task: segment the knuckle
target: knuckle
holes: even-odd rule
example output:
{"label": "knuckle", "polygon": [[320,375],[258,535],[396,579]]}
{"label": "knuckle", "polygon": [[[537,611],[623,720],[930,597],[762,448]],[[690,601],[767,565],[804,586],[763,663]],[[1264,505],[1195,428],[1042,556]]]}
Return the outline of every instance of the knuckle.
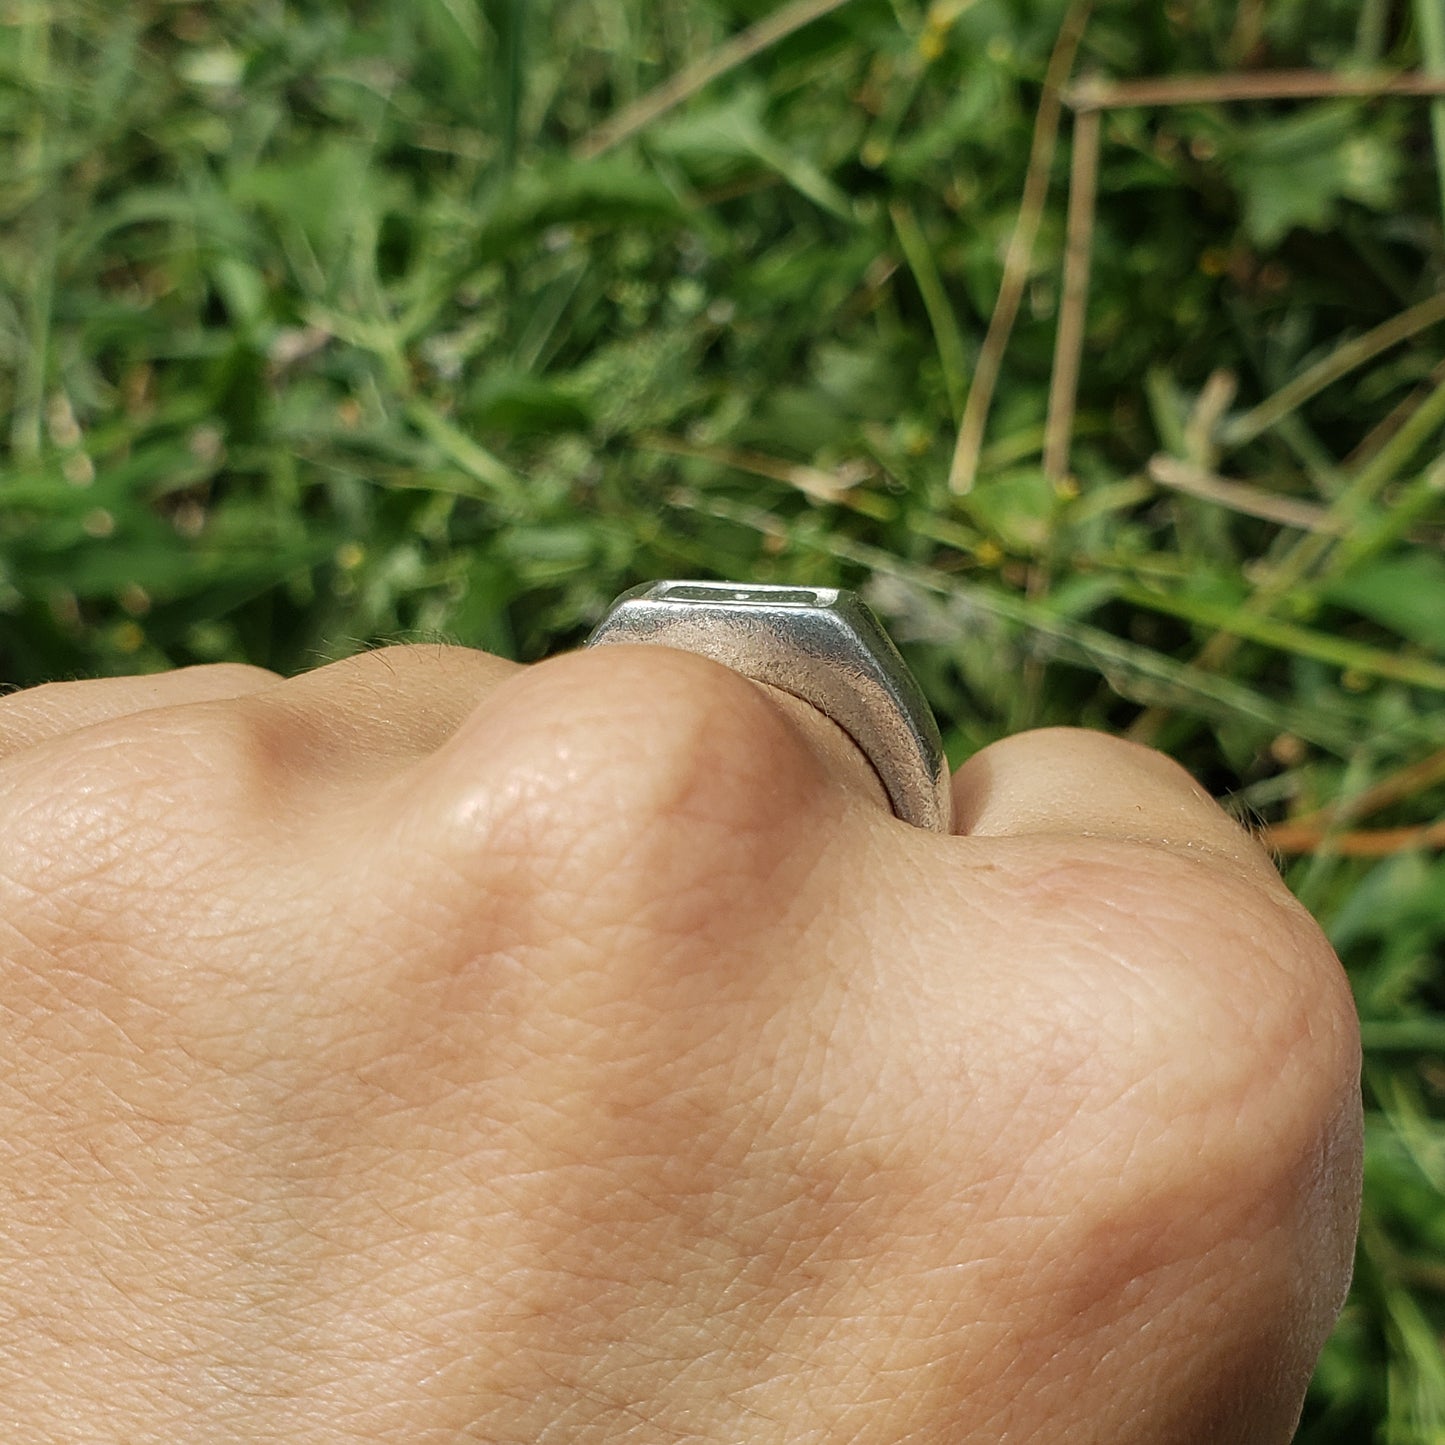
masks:
{"label": "knuckle", "polygon": [[652,830],[656,827],[751,833],[772,822],[780,798],[774,784],[796,764],[796,746],[786,722],[756,685],[711,660],[667,648],[645,647],[571,654],[539,667],[513,700],[530,713],[524,726],[504,704],[495,720],[498,726],[517,725],[524,745],[550,789],[533,791],[532,800],[564,806],[544,808],[547,823],[565,822],[571,832],[595,827]]}
{"label": "knuckle", "polygon": [[[1044,953],[1073,958],[1018,1039],[1003,1042],[995,1064],[1013,1141],[1024,1140],[1023,1189],[1042,1215],[1077,1220],[1088,1236],[1077,1286],[1091,1299],[1111,1294],[1127,1281],[1236,1269],[1260,1280],[1262,1308],[1284,1308],[1307,1283],[1326,1294],[1347,1278],[1357,1212],[1359,1163],[1358,1030],[1347,980],[1330,946],[1306,912],[1279,889],[1214,859],[1183,858],[1169,849],[1109,841],[1037,869],[1030,926],[1055,943]],[[1026,996],[1036,1000],[1043,955],[1037,954]]]}
{"label": "knuckle", "polygon": [[1358,1022],[1349,983],[1332,948],[1311,916],[1280,886],[1265,886],[1231,870],[1210,870],[1216,875],[1208,892],[1201,888],[1191,916],[1175,926],[1209,942],[1191,980],[1190,999],[1245,1070],[1246,1094],[1264,1094],[1263,1106],[1276,1117],[1287,1098],[1307,1106],[1317,1099],[1320,1084],[1332,1089],[1358,1070]]}
{"label": "knuckle", "polygon": [[170,675],[179,680],[193,680],[207,684],[209,689],[222,696],[276,684],[281,680],[275,673],[263,667],[247,663],[222,662],[218,663],[197,664],[178,669]]}
{"label": "knuckle", "polygon": [[[1340,1132],[1358,1088],[1359,1033],[1350,987],[1336,956],[1314,921],[1286,892],[1227,867],[1169,856],[1153,874],[1159,896],[1140,935],[1149,956],[1133,960],[1138,976],[1156,970],[1134,1001],[1134,1033],[1144,1051],[1135,1061],[1148,1087],[1125,1098],[1125,1107],[1137,1115],[1142,1096],[1166,1101],[1171,1127],[1157,1134],[1166,1170],[1186,1144],[1196,1166],[1202,1217],[1232,1220],[1239,1229],[1262,1228],[1292,1210],[1319,1171],[1322,1150],[1339,1159]],[[1239,1209],[1257,1205],[1253,1226],[1242,1224]]]}
{"label": "knuckle", "polygon": [[718,664],[692,654],[655,646],[617,646],[553,658],[504,685],[448,745],[461,778],[450,807],[451,832],[459,849],[492,864],[502,859],[529,880],[532,892],[578,900],[578,907],[683,926],[700,908],[714,910],[779,867],[797,837],[790,822],[802,814],[813,778],[806,748],[765,690]]}
{"label": "knuckle", "polygon": [[[1181,1138],[1217,1152],[1215,1178],[1258,1174],[1261,1159],[1308,1152],[1324,1117],[1333,1117],[1359,1077],[1358,1026],[1347,978],[1317,925],[1283,888],[1207,853],[1192,857],[1155,845],[1102,839],[1083,849],[1040,851],[1018,880],[1039,963],[1023,972],[1018,986],[1034,997],[1045,957],[1066,960],[1043,1007],[1031,1013],[1054,1086],[1038,1104],[1050,1129],[1073,1115],[1102,1159],[1113,1149],[1133,1156],[1141,1129],[1153,1136],[1167,1161]],[[992,1045],[1008,1078],[1018,1076],[1035,1035],[1026,1029],[1015,1042],[1012,1029]]]}
{"label": "knuckle", "polygon": [[50,891],[86,881],[152,890],[196,873],[221,853],[261,842],[257,829],[266,817],[265,799],[280,792],[292,750],[285,721],[239,703],[213,702],[159,708],[104,721],[42,746],[5,779],[8,801],[6,834],[11,876],[29,872]]}
{"label": "knuckle", "polygon": [[174,1019],[182,1003],[225,997],[226,1029],[235,1027],[234,1003],[246,993],[271,988],[289,955],[274,946],[276,918],[306,901],[300,853],[289,845],[282,808],[267,796],[283,790],[298,747],[294,722],[239,699],[163,707],[98,723],[34,750],[25,768],[0,778],[0,973],[9,979],[46,978],[75,999],[142,999]]}

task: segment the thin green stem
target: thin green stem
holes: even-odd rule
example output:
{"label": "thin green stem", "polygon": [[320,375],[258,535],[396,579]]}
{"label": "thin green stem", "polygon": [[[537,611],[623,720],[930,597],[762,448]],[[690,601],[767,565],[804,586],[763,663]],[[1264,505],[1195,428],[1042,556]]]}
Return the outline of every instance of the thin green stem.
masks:
{"label": "thin green stem", "polygon": [[[1432,79],[1445,80],[1445,9],[1440,0],[1415,0],[1414,11],[1419,37],[1423,70]],[[1437,176],[1439,182],[1442,219],[1445,219],[1445,97],[1433,99],[1430,108]]]}
{"label": "thin green stem", "polygon": [[1445,292],[1432,296],[1360,336],[1338,346],[1330,354],[1224,428],[1222,440],[1230,447],[1241,446],[1265,432],[1328,386],[1396,344],[1445,319]]}
{"label": "thin green stem", "polygon": [[962,335],[935,262],[932,250],[910,207],[904,201],[897,201],[889,208],[899,242],[919,290],[933,333],[951,409],[955,420],[961,415],[966,393],[968,364]]}
{"label": "thin green stem", "polygon": [[58,231],[57,198],[49,179],[50,128],[47,108],[51,74],[51,18],[48,6],[36,0],[22,12],[19,70],[31,95],[37,98],[26,127],[21,154],[21,169],[29,184],[33,264],[25,311],[26,346],[18,365],[9,440],[16,460],[24,462],[36,459],[42,448],[45,388],[48,365]]}
{"label": "thin green stem", "polygon": [[1378,677],[1445,692],[1445,664],[1380,649],[1248,611],[1247,605],[1236,607],[1158,592],[1128,584],[1119,590],[1118,597],[1138,607],[1178,617],[1229,635],[1262,643],[1281,651],[1318,660],[1356,674]]}
{"label": "thin green stem", "polygon": [[1440,383],[1398,431],[1351,480],[1346,490],[1332,502],[1326,514],[1330,528],[1303,536],[1280,561],[1269,576],[1244,605],[1255,616],[1268,613],[1281,598],[1296,589],[1360,520],[1368,504],[1409,464],[1421,446],[1445,424],[1445,382]]}

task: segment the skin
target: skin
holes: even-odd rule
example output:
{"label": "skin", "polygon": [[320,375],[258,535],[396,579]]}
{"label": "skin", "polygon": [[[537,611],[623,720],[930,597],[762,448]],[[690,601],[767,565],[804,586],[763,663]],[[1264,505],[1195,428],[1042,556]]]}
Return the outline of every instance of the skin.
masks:
{"label": "skin", "polygon": [[232,666],[36,688],[0,700],[0,1423],[11,1442],[637,1442],[867,1444],[1053,1441],[1153,1445],[1289,1441],[1311,1368],[1347,1290],[1361,1181],[1358,1025],[1338,961],[1261,852],[1174,763],[1139,746],[1071,729],[1021,734],[982,751],[955,775],[957,836],[933,836],[893,819],[872,769],[843,733],[810,707],[689,653],[622,645],[523,667],[463,648],[390,647],[290,679]]}

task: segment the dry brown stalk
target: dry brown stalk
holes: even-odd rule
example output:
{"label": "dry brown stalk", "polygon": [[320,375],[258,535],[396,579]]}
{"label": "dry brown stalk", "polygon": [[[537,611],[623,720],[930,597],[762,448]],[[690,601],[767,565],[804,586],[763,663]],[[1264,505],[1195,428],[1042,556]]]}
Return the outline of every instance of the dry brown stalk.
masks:
{"label": "dry brown stalk", "polygon": [[812,466],[791,462],[756,451],[695,443],[665,434],[649,433],[638,438],[636,444],[640,449],[703,460],[791,485],[814,500],[825,503],[841,503],[849,492],[865,480],[868,473],[855,468],[834,474]]}
{"label": "dry brown stalk", "polygon": [[1183,431],[1183,456],[1200,467],[1213,467],[1218,455],[1216,438],[1222,418],[1226,415],[1237,393],[1238,379],[1234,373],[1224,368],[1216,368],[1210,374],[1195,400]]}
{"label": "dry brown stalk", "polygon": [[1113,81],[1090,77],[1069,88],[1064,100],[1077,111],[1231,102],[1255,100],[1318,99],[1395,95],[1425,97],[1445,95],[1445,79],[1417,73],[1360,73],[1355,75],[1306,70],[1244,72],[1222,75],[1160,77],[1129,81]]}
{"label": "dry brown stalk", "polygon": [[1326,507],[1275,495],[1251,484],[1222,477],[1194,464],[1166,454],[1158,454],[1149,460],[1148,473],[1151,479],[1162,486],[1213,502],[1237,512],[1306,531],[1328,531],[1337,535],[1345,531],[1345,524]]}
{"label": "dry brown stalk", "polygon": [[1276,825],[1265,830],[1261,839],[1267,847],[1284,854],[1304,854],[1322,852],[1353,857],[1383,857],[1409,851],[1445,848],[1445,819],[1432,824],[1400,828],[1332,833],[1327,828],[1289,823]]}
{"label": "dry brown stalk", "polygon": [[1359,820],[1394,804],[1419,795],[1427,789],[1445,781],[1445,748],[1394,772],[1358,794],[1292,819],[1278,827],[1320,830]]}
{"label": "dry brown stalk", "polygon": [[[1346,490],[1331,501],[1326,513],[1347,532],[1357,523],[1363,510],[1445,421],[1445,383],[1440,384],[1413,410],[1396,432],[1368,461],[1355,470]],[[1322,527],[1295,540],[1256,581],[1244,608],[1252,614],[1268,613],[1305,580],[1330,549],[1339,533]],[[1240,645],[1240,637],[1220,630],[1214,633],[1188,665],[1193,669],[1211,671],[1229,660]],[[1152,743],[1169,711],[1157,705],[1147,709],[1131,724],[1127,735],[1134,741]]]}
{"label": "dry brown stalk", "polygon": [[1075,119],[1067,223],[1067,238],[1060,309],[1048,399],[1044,454],[1044,473],[1056,480],[1063,480],[1069,472],[1069,460],[1084,342],[1092,251],[1101,133],[1099,111],[1081,112]]}
{"label": "dry brown stalk", "polygon": [[988,415],[1006,348],[1027,283],[1034,248],[1045,207],[1062,109],[1063,91],[1090,13],[1091,0],[1075,0],[1066,13],[1048,64],[1036,117],[1020,206],[1005,258],[1000,289],[967,398],[949,476],[950,489],[956,494],[970,491],[976,477]]}

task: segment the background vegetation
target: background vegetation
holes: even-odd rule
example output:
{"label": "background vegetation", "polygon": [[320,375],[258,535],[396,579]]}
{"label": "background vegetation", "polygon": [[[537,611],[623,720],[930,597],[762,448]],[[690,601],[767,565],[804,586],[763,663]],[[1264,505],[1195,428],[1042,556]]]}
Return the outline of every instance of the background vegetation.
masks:
{"label": "background vegetation", "polygon": [[[643,577],[705,575],[860,587],[902,642],[944,722],[953,761],[1008,730],[1058,721],[1131,732],[1169,750],[1273,837],[1293,887],[1322,920],[1352,971],[1367,1038],[1368,1190],[1356,1290],[1313,1386],[1301,1442],[1445,1442],[1445,858],[1445,558],[1445,372],[1440,345],[1445,108],[1412,97],[1197,105],[1111,110],[1104,118],[1093,280],[1070,472],[1051,477],[1040,466],[1064,243],[1067,123],[970,491],[949,490],[950,461],[1019,212],[1046,66],[1064,14],[1059,0],[849,0],[728,67],[626,138],[606,123],[779,7],[775,0],[230,0],[0,0],[0,680],[14,684],[241,658],[291,673],[379,641],[441,636],[530,660],[578,642],[617,591]],[[1111,78],[1307,69],[1445,72],[1445,21],[1435,0],[1098,0],[1074,72]]]}

